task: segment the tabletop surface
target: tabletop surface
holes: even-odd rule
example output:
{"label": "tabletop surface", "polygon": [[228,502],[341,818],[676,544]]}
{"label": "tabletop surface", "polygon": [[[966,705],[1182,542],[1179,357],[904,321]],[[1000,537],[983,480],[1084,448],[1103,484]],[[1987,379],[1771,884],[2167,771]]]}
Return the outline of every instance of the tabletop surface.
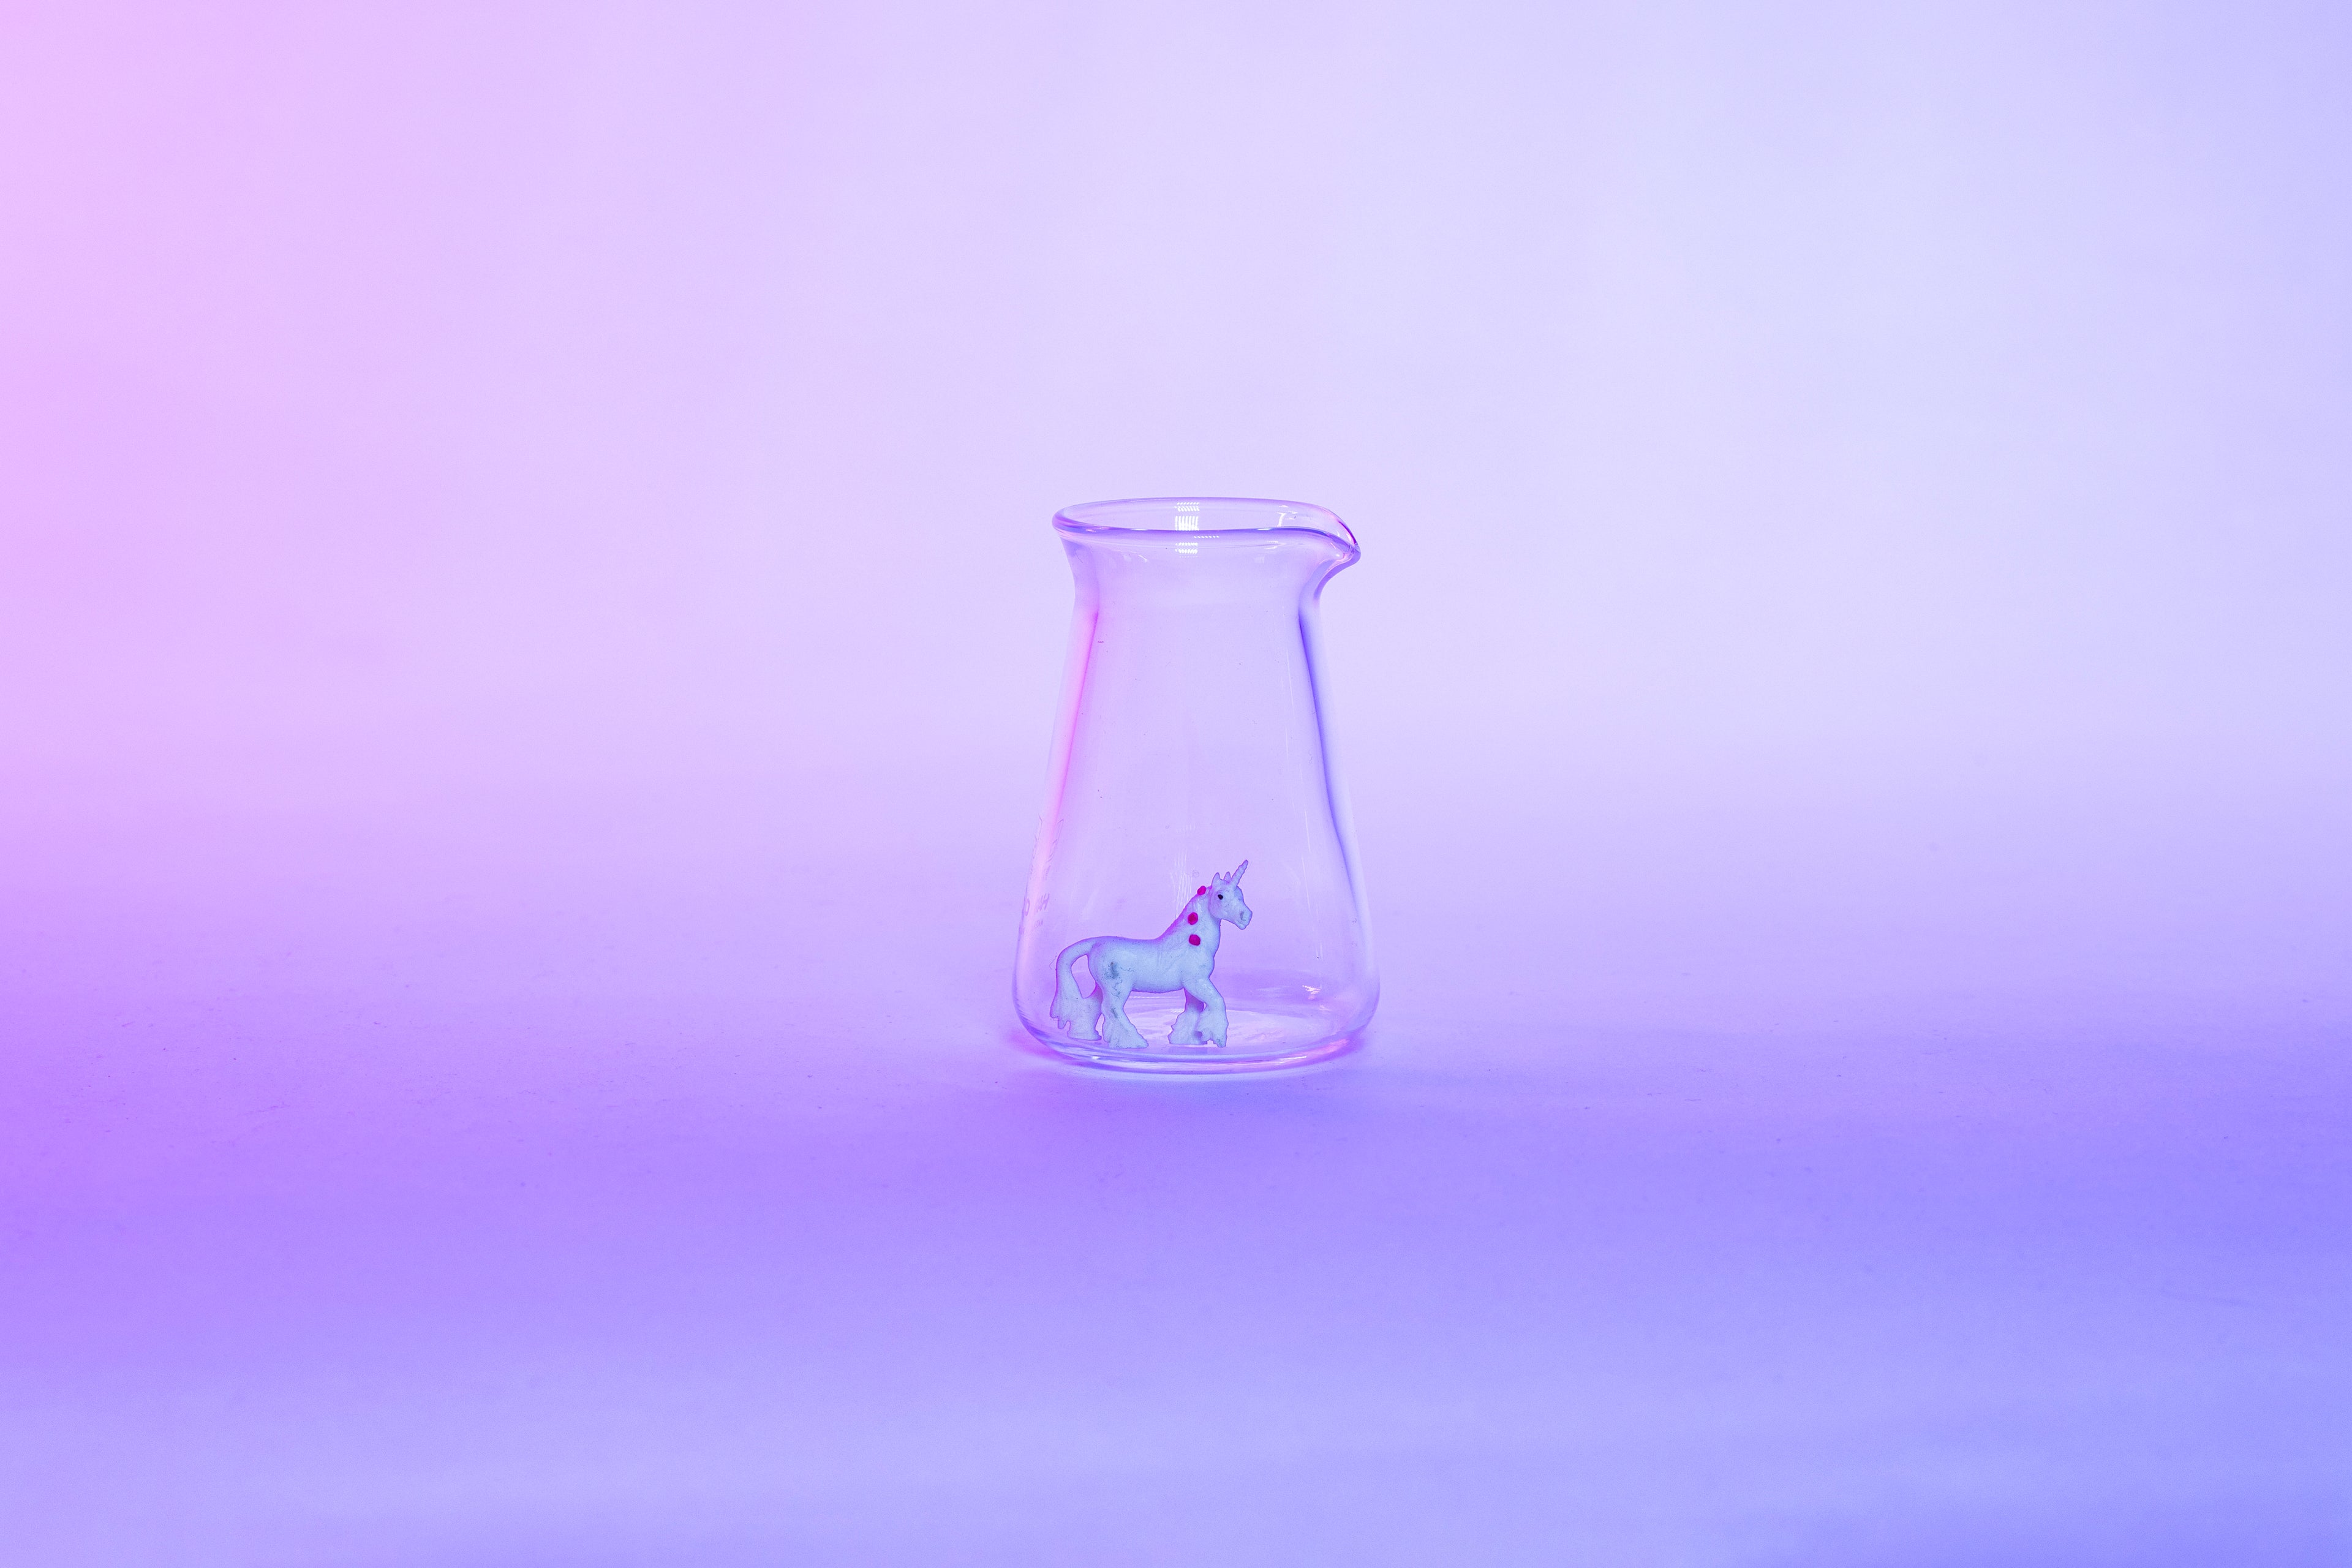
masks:
{"label": "tabletop surface", "polygon": [[6,1090],[0,1492],[20,1562],[53,1564],[1193,1563],[2315,1563],[2339,1562],[2352,1542],[2347,1056],[2324,1019],[2019,1001],[1696,1015],[1676,1026],[1576,1015],[1559,987],[1499,985],[1398,908],[1388,1001],[1364,1048],[1328,1066],[1256,1079],[1161,1082],[1062,1066],[1018,1034],[1001,992],[1012,905],[975,871],[938,920],[969,935],[969,961],[919,973],[876,958],[892,882],[746,915],[709,890],[623,915],[541,887],[491,941],[297,886],[231,911],[184,909],[172,942],[95,906],[18,977]]}

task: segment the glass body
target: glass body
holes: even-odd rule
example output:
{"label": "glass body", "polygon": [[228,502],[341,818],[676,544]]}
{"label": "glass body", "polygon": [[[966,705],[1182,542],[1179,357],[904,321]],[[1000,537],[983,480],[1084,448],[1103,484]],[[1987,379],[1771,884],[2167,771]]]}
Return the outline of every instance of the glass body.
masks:
{"label": "glass body", "polygon": [[[1319,646],[1318,605],[1324,584],[1360,556],[1354,536],[1333,512],[1296,502],[1202,498],[1109,501],[1068,508],[1054,520],[1075,575],[1076,605],[1050,765],[1049,788],[1019,931],[1013,984],[1016,1010],[1032,1035],[1068,1058],[1092,1066],[1156,1072],[1224,1072],[1299,1065],[1346,1049],[1371,1017],[1379,994],[1370,927],[1346,798],[1332,752]],[[1130,982],[1116,1021],[1109,1005]]]}

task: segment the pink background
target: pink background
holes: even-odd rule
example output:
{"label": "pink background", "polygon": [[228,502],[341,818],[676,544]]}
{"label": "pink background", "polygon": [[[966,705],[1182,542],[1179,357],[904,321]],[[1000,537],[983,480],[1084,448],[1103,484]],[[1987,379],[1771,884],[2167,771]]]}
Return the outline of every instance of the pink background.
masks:
{"label": "pink background", "polygon": [[[2352,27],[2326,6],[6,6],[0,34],[0,1538],[41,1564],[890,1563],[2336,1563],[2352,1550]],[[1389,998],[1368,1049],[1327,1070],[1251,1084],[1111,1084],[1024,1050],[1004,992],[1069,600],[1051,510],[1089,498],[1175,493],[1297,497],[1339,510],[1366,550],[1327,595],[1328,647]]]}

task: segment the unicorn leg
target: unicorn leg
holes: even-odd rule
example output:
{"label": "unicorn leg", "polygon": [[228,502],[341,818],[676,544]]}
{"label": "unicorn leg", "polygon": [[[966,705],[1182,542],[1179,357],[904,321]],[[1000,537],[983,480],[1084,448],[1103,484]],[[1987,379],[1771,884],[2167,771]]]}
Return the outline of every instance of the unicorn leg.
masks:
{"label": "unicorn leg", "polygon": [[1102,1037],[1106,1044],[1123,1049],[1143,1049],[1147,1043],[1127,1015],[1126,1004],[1131,988],[1124,976],[1114,978],[1106,974],[1101,981]]}
{"label": "unicorn leg", "polygon": [[1202,1014],[1202,1004],[1187,989],[1180,1015],[1172,1024],[1169,1042],[1171,1047],[1185,1047],[1202,1043],[1199,1027]]}
{"label": "unicorn leg", "polygon": [[1209,979],[1186,982],[1185,1017],[1191,1018],[1197,1008],[1200,1016],[1192,1024],[1197,1041],[1223,1048],[1227,1044],[1227,1018],[1223,999]]}

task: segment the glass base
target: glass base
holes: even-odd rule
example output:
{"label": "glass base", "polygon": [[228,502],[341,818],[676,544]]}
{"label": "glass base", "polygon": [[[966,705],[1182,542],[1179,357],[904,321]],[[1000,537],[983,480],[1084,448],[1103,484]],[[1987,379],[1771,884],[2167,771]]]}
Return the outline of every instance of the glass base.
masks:
{"label": "glass base", "polygon": [[1174,1047],[1166,1043],[1180,1004],[1131,996],[1127,1014],[1147,1043],[1140,1049],[1120,1049],[1100,1040],[1029,1027],[1032,1035],[1063,1059],[1091,1068],[1167,1075],[1203,1075],[1269,1070],[1302,1066],[1342,1054],[1358,1042],[1362,1026],[1317,1010],[1228,1005],[1226,1045]]}

